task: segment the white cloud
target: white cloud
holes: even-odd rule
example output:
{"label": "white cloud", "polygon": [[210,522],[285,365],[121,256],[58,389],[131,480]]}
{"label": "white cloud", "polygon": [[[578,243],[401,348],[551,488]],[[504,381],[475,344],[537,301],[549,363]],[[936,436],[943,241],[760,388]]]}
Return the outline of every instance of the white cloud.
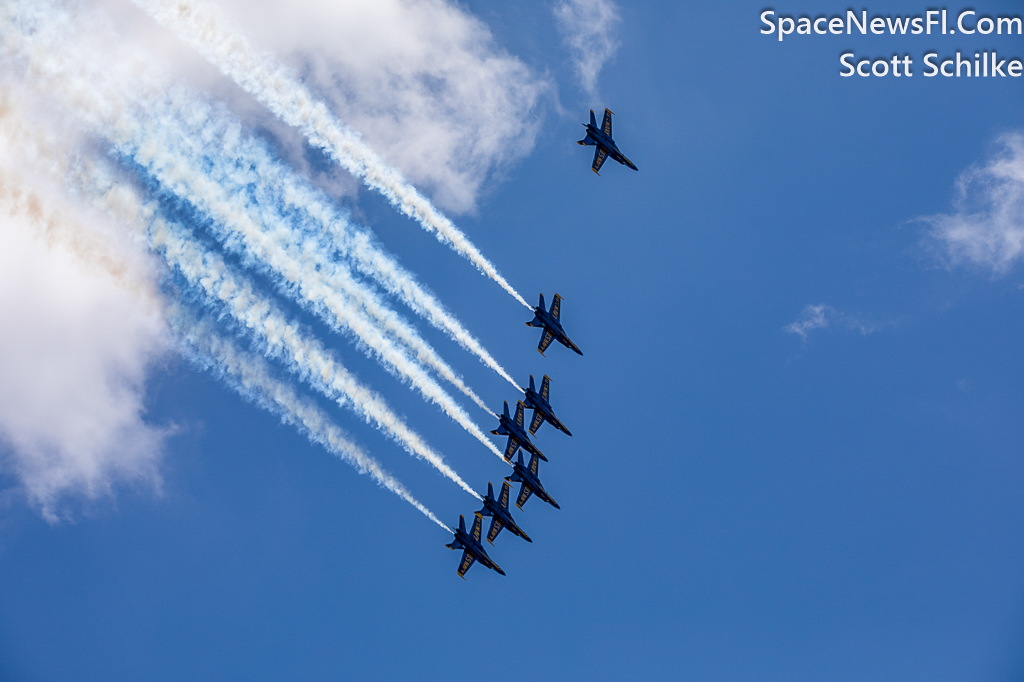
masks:
{"label": "white cloud", "polygon": [[75,501],[94,500],[110,494],[118,483],[142,484],[158,491],[161,447],[167,431],[146,423],[143,399],[146,374],[166,350],[163,318],[154,287],[155,269],[149,256],[118,228],[75,203],[45,179],[28,175],[24,156],[12,148],[28,139],[13,119],[19,100],[4,97],[0,144],[0,330],[0,471],[18,481],[20,494],[51,523],[71,515]]}
{"label": "white cloud", "polygon": [[930,238],[942,248],[949,265],[971,264],[990,270],[995,276],[1004,274],[1024,257],[1024,134],[1014,133],[1003,136],[999,141],[1000,150],[986,165],[973,166],[962,173],[957,182],[957,196],[954,202],[955,213],[930,216],[921,219],[931,226]]}
{"label": "white cloud", "polygon": [[863,320],[857,317],[841,312],[830,306],[823,304],[806,306],[796,321],[784,327],[784,331],[796,334],[806,341],[810,332],[814,330],[835,326],[859,332],[864,336],[880,329],[881,324]]}
{"label": "white cloud", "polygon": [[592,98],[597,96],[597,79],[600,71],[605,63],[614,56],[620,44],[615,35],[616,27],[621,22],[617,5],[610,0],[562,0],[553,9],[559,31],[563,37],[563,41],[572,54],[574,65],[582,87]]}
{"label": "white cloud", "polygon": [[539,127],[541,97],[550,89],[549,83],[496,44],[488,27],[461,7],[443,0],[343,0],[327,3],[320,0],[223,0],[219,5],[261,44],[300,71],[313,91],[326,98],[344,122],[361,133],[370,146],[414,182],[430,190],[439,204],[455,212],[472,210],[486,180],[499,169],[531,152]]}

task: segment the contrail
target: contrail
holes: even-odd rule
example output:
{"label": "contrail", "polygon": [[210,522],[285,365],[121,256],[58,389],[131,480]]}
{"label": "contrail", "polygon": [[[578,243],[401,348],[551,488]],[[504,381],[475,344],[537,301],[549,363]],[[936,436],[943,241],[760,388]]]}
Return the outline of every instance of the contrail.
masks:
{"label": "contrail", "polygon": [[377,483],[411,504],[428,518],[449,532],[454,532],[420,502],[414,498],[404,485],[383,469],[379,463],[346,437],[345,433],[313,402],[296,394],[291,386],[273,377],[265,361],[259,357],[241,350],[237,345],[216,333],[208,322],[195,322],[178,306],[168,314],[169,325],[181,340],[183,354],[199,366],[212,371],[242,396],[279,417],[283,423],[294,426],[313,442],[320,445],[354,467],[361,473],[370,475]]}
{"label": "contrail", "polygon": [[[350,406],[364,417],[395,438],[413,454],[426,460],[469,493],[479,498],[478,494],[447,465],[439,454],[435,452],[390,409],[379,395],[364,386],[317,341],[309,338],[270,301],[256,293],[249,281],[234,275],[219,256],[206,250],[180,227],[156,217],[150,227],[151,245],[169,261],[192,286],[199,288],[213,301],[219,302],[233,319],[256,336],[269,352],[287,362],[298,374],[323,393],[343,406]],[[479,433],[478,439],[488,444],[500,458],[501,453]]]}
{"label": "contrail", "polygon": [[233,196],[243,196],[252,192],[253,204],[266,214],[274,214],[264,219],[265,223],[287,220],[286,214],[299,213],[293,220],[307,228],[316,227],[320,234],[331,239],[330,243],[340,256],[350,260],[361,273],[373,279],[389,293],[397,297],[436,328],[440,329],[518,389],[522,390],[515,381],[460,322],[406,270],[376,244],[369,233],[356,227],[321,193],[273,158],[262,143],[240,133],[237,123],[226,114],[190,98],[176,106],[180,113],[177,123],[191,128],[187,134],[190,139],[218,140],[217,148],[204,147],[206,158],[219,154],[225,157],[214,161],[206,173]]}
{"label": "contrail", "polygon": [[[165,320],[184,345],[183,354],[197,364],[215,371],[220,378],[245,397],[279,416],[284,423],[294,425],[311,440],[321,445],[412,505],[448,532],[453,532],[410,493],[399,481],[382,469],[379,463],[347,438],[311,400],[300,398],[289,385],[273,378],[264,360],[240,350],[233,343],[216,334],[208,323],[198,322],[178,304],[167,306]],[[102,239],[101,235],[86,229],[59,213],[49,209],[47,200],[39,193],[27,187],[18,174],[0,170],[0,205],[10,216],[27,218],[36,236],[49,245],[58,243],[70,250],[83,266],[100,269],[121,287],[142,297],[153,311],[159,311],[165,303],[136,276],[129,274],[136,268]],[[4,106],[0,121],[5,153],[19,155],[18,163],[24,163],[25,155],[66,166],[68,160],[46,145],[46,139],[9,117],[9,92],[0,92],[0,101]]]}
{"label": "contrail", "polygon": [[526,307],[533,309],[496,270],[459,229],[394,169],[390,167],[360,139],[358,134],[346,126],[268,53],[257,48],[240,31],[233,29],[216,8],[193,0],[132,0],[162,25],[176,32],[179,37],[287,124],[299,129],[311,144],[323,150],[340,165],[386,198],[397,210],[419,222],[422,227],[466,258]]}
{"label": "contrail", "polygon": [[285,290],[340,332],[343,328],[356,336],[389,370],[408,380],[452,415],[457,404],[393,342],[392,337],[411,351],[417,361],[433,369],[492,415],[486,405],[400,315],[388,307],[373,290],[355,279],[345,264],[329,259],[319,246],[269,206],[248,199],[243,185],[258,180],[252,170],[217,152],[202,124],[195,135],[178,119],[182,115],[202,121],[212,114],[210,108],[193,96],[179,94],[179,105],[159,104],[148,108],[146,122],[126,112],[113,127],[132,130],[118,146],[120,151],[144,168],[166,191],[191,204],[213,222],[210,226],[218,239],[230,247],[237,245],[239,235],[250,260],[275,274]]}
{"label": "contrail", "polygon": [[97,172],[83,172],[87,190],[94,195],[99,206],[123,220],[148,223],[149,242],[189,284],[205,293],[209,302],[218,302],[235,322],[250,332],[270,354],[279,358],[311,386],[343,407],[348,407],[397,442],[412,455],[428,461],[443,474],[479,500],[479,495],[454,472],[403,420],[393,413],[381,396],[363,385],[315,339],[308,339],[272,302],[256,293],[250,282],[231,273],[226,263],[217,255],[207,251],[183,229],[156,216],[153,206],[141,204],[136,193],[124,185],[109,183]]}
{"label": "contrail", "polygon": [[[31,56],[36,77],[47,75],[53,84],[66,91],[66,96],[84,108],[90,122],[114,137],[114,141],[131,139],[131,129],[135,124],[128,113],[127,98],[120,84],[90,87],[91,80],[81,72],[87,59],[70,64],[47,50],[55,39],[51,34],[49,44],[41,40],[41,30],[37,27],[31,38],[36,41],[22,48]],[[375,349],[402,374],[410,379],[424,397],[435,403],[495,455],[501,458],[501,453],[462,409],[423,371],[422,367],[393,345],[373,325],[365,325],[363,337],[369,347]],[[103,74],[102,78],[90,73],[105,84],[114,79],[113,73],[121,64]],[[212,189],[212,182],[206,185]],[[353,331],[360,331],[353,326]],[[142,153],[157,153],[152,151]]]}

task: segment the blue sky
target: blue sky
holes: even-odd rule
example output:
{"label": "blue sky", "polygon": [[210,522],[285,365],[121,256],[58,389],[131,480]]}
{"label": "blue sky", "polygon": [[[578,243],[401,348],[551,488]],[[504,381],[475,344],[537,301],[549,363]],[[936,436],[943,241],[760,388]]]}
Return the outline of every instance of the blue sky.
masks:
{"label": "blue sky", "polygon": [[[470,2],[462,8],[487,24],[497,44],[554,86],[537,104],[536,140],[481,187],[475,210],[455,214],[456,222],[525,297],[563,295],[562,321],[585,357],[556,346],[540,357],[528,311],[372,192],[345,190],[339,197],[446,304],[519,381],[550,375],[552,404],[574,437],[543,426],[536,441],[550,459],[540,472],[560,511],[533,500],[514,515],[534,544],[503,533],[491,553],[507,577],[476,567],[459,581],[449,536],[390,493],[173,354],[145,382],[146,422],[175,428],[163,447],[160,492],[127,484],[54,524],[13,494],[0,514],[0,680],[228,679],[443,679],[471,675],[503,679],[860,680],[1013,680],[1024,676],[1023,395],[1024,280],[1018,267],[996,275],[982,264],[951,266],[921,217],[954,213],[957,177],[1001,154],[1000,137],[1023,128],[1024,94],[1017,79],[840,78],[838,54],[849,49],[872,57],[992,48],[1022,58],[1019,37],[788,36],[784,42],[759,34],[762,6],[747,2],[623,5],[614,32],[621,46],[599,75],[596,98],[580,88],[548,3]],[[454,424],[354,348],[309,318],[305,320],[479,491],[509,470]],[[450,526],[480,504],[348,412],[333,409],[335,420]],[[598,178],[588,170],[593,150],[577,147],[588,108],[615,110],[615,140],[641,171],[607,163]],[[496,411],[515,389],[418,319],[419,329]],[[814,305],[828,306],[829,324],[801,335],[785,330]],[[806,2],[773,7],[780,14],[838,14],[847,8]],[[979,14],[1021,14],[1015,2],[975,6]],[[924,13],[922,4],[887,3],[885,14]],[[494,428],[491,418],[464,401],[481,427]]]}

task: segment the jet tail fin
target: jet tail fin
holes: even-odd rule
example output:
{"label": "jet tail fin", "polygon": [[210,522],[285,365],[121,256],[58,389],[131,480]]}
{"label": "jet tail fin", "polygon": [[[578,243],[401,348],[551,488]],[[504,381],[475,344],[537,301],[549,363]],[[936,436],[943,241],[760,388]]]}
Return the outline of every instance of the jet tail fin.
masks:
{"label": "jet tail fin", "polygon": [[494,497],[493,491],[493,487],[491,482],[488,482],[488,490],[487,497],[493,499]]}
{"label": "jet tail fin", "polygon": [[540,293],[539,298],[539,308],[542,310],[547,310],[545,304],[544,297],[543,293]]}
{"label": "jet tail fin", "polygon": [[590,112],[590,125],[594,127],[594,128],[598,128],[597,127],[596,117],[593,109],[591,109]]}
{"label": "jet tail fin", "polygon": [[459,529],[464,533],[466,532],[466,528],[465,523],[464,516],[460,514],[460,516]]}
{"label": "jet tail fin", "polygon": [[534,379],[533,375],[530,375],[529,387],[531,391],[532,391],[536,392]]}

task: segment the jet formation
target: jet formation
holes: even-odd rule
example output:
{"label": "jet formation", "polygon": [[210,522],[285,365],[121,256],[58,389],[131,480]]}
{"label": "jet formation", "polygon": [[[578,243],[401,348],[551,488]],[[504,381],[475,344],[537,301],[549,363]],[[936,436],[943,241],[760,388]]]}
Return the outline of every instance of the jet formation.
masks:
{"label": "jet formation", "polygon": [[[527,400],[517,402],[514,416],[510,414],[508,402],[504,402],[498,426],[491,434],[507,437],[504,459],[513,466],[513,473],[505,478],[499,496],[495,497],[492,483],[488,482],[487,493],[483,500],[483,508],[475,513],[476,518],[470,532],[466,532],[464,516],[460,516],[459,528],[454,533],[454,541],[445,546],[453,550],[463,549],[463,555],[457,573],[464,579],[469,568],[477,562],[503,575],[504,571],[489,557],[481,544],[482,516],[491,516],[491,523],[486,539],[492,546],[503,528],[531,543],[533,539],[516,523],[509,510],[510,489],[513,483],[521,484],[515,504],[520,510],[533,495],[557,509],[561,508],[540,481],[539,462],[549,460],[530,439],[545,421],[568,436],[573,435],[556,416],[550,402],[550,376],[544,375],[539,392],[532,374],[527,388],[523,389]],[[545,326],[545,337],[558,338],[563,344],[582,355],[562,329],[559,320],[561,298],[556,293],[551,312],[544,310],[544,299],[542,293],[535,320],[554,325],[554,333]],[[527,409],[533,410],[530,426],[526,428],[525,413]],[[524,465],[523,450],[530,454],[529,462]],[[550,343],[542,341],[542,350]],[[539,311],[544,311],[544,318]]]}
{"label": "jet formation", "polygon": [[[512,474],[505,477],[500,494],[495,498],[492,484],[488,482],[487,495],[483,499],[483,508],[476,512],[472,530],[467,534],[464,517],[460,515],[459,527],[454,533],[454,541],[446,546],[453,550],[463,549],[463,555],[457,573],[461,578],[476,561],[505,576],[504,571],[489,557],[481,542],[482,516],[492,517],[487,539],[492,546],[503,528],[531,543],[531,539],[517,524],[509,510],[511,483],[520,483],[516,505],[520,510],[533,495],[557,509],[561,508],[540,481],[539,462],[549,460],[531,440],[545,421],[570,437],[571,432],[556,416],[550,402],[550,377],[544,374],[540,389],[536,389],[534,377],[530,375],[528,388],[524,389],[525,401],[518,400],[514,417],[510,415],[508,401],[504,403],[498,426],[491,434],[508,437],[503,458],[514,467]],[[550,310],[545,306],[544,293],[540,293],[538,306],[534,307],[534,318],[525,325],[544,329],[537,349],[542,356],[554,340],[581,356],[582,352],[570,338],[561,325],[560,316],[562,299],[556,292]],[[598,128],[594,111],[590,110],[590,124],[584,124],[588,134],[577,144],[597,147],[592,167],[596,174],[608,157],[635,170],[636,166],[619,151],[612,136],[612,112],[606,107],[602,126]],[[524,425],[526,409],[534,410],[529,428]],[[523,450],[530,454],[529,464],[524,464]]]}

